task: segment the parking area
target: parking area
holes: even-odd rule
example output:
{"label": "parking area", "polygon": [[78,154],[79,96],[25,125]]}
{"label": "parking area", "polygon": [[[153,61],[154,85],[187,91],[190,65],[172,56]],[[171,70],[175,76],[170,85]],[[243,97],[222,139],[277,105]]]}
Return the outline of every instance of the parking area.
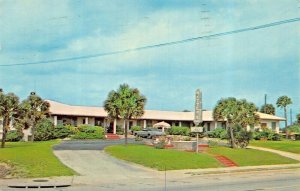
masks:
{"label": "parking area", "polygon": [[[53,149],[54,150],[102,150],[106,147],[112,145],[124,144],[124,139],[119,139],[121,140],[72,140],[64,141],[59,144],[54,146]],[[131,138],[132,139],[128,139],[128,143],[131,144],[142,144],[142,142],[136,141],[135,140]]]}

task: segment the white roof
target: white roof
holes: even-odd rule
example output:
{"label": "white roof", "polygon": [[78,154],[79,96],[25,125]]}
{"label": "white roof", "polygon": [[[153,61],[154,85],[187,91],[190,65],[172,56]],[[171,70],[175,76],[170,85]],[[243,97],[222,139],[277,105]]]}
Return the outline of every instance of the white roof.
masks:
{"label": "white roof", "polygon": [[[77,106],[69,105],[57,102],[56,101],[46,100],[50,105],[50,111],[52,115],[57,115],[76,116],[99,117],[107,117],[108,115],[106,111],[105,111],[103,107],[81,106]],[[189,121],[193,121],[194,119],[194,112],[182,112],[170,111],[150,110],[145,110],[144,114],[140,119],[163,120]],[[279,120],[286,120],[283,118],[258,112],[257,113],[261,119]],[[202,117],[203,121],[214,121],[212,111],[203,111],[202,113]]]}

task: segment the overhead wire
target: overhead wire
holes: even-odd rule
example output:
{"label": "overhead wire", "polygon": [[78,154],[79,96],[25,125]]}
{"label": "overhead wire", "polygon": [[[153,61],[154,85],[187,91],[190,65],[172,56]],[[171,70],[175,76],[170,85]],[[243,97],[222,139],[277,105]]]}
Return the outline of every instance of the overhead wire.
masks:
{"label": "overhead wire", "polygon": [[162,43],[150,45],[143,46],[129,49],[114,51],[101,53],[86,55],[74,57],[62,58],[53,59],[29,62],[10,64],[0,64],[0,67],[5,67],[22,66],[33,65],[44,64],[62,62],[69,61],[86,59],[100,57],[109,56],[111,55],[122,54],[130,52],[140,51],[150,49],[158,48],[162,47],[175,45],[195,41],[219,37],[230,35],[244,32],[258,30],[276,26],[290,23],[299,22],[300,18],[298,17],[299,18],[295,18],[284,20],[274,22],[256,26],[252,27],[249,27],[241,29],[218,33],[200,36],[181,40]]}

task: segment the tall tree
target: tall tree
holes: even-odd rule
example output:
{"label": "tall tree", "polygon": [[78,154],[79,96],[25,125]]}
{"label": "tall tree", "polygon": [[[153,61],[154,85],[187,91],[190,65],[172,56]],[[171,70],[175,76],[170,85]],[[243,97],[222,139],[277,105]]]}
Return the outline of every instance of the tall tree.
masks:
{"label": "tall tree", "polygon": [[[291,98],[290,98],[287,96],[282,96],[278,98],[277,101],[277,107],[282,108],[284,109],[285,125],[285,129],[287,129],[287,106],[291,104],[292,104],[292,102]],[[286,137],[288,137],[288,133],[286,133]]]}
{"label": "tall tree", "polygon": [[50,106],[49,103],[44,100],[33,92],[28,96],[28,98],[23,101],[20,106],[20,117],[25,125],[27,124],[27,125],[31,127],[32,137],[32,141],[34,141],[35,127],[38,122],[42,119],[47,117],[49,114],[49,110]]}
{"label": "tall tree", "polygon": [[14,94],[12,93],[4,94],[1,90],[0,95],[0,115],[3,119],[3,130],[2,135],[1,148],[3,148],[5,147],[6,135],[9,129],[10,125],[10,123],[15,115],[16,115],[19,109],[19,98]]}
{"label": "tall tree", "polygon": [[226,128],[228,128],[230,135],[230,143],[232,148],[236,148],[235,139],[233,129],[234,126],[239,125],[243,127],[243,128],[247,128],[248,125],[253,126],[258,123],[259,119],[258,115],[256,113],[257,109],[255,105],[252,103],[248,102],[245,100],[238,100],[235,98],[232,97],[228,98],[219,100],[213,111],[213,116],[216,121],[226,121]]}
{"label": "tall tree", "polygon": [[272,115],[275,115],[275,107],[271,104],[265,104],[267,105],[263,105],[260,110],[260,112]]}
{"label": "tall tree", "polygon": [[123,119],[124,123],[125,131],[125,145],[127,145],[128,129],[127,124],[128,120],[135,118],[141,117],[144,113],[144,109],[146,102],[146,97],[142,95],[141,95],[139,90],[135,88],[131,88],[126,84],[121,84],[117,91],[112,90],[108,95],[108,96],[104,103],[104,108],[107,112],[109,116],[110,117],[114,119]]}

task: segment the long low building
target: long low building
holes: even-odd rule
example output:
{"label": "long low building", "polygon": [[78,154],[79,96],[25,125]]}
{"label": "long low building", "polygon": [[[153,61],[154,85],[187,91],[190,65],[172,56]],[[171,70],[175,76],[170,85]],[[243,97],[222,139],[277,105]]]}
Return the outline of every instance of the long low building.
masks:
{"label": "long low building", "polygon": [[[116,134],[117,129],[118,127],[123,128],[124,122],[120,119],[110,119],[107,113],[103,107],[80,106],[76,106],[60,103],[55,101],[47,100],[50,104],[50,108],[51,116],[55,125],[62,124],[69,124],[75,126],[85,124],[101,126],[107,128],[107,132]],[[133,119],[127,122],[130,129],[133,126],[139,126],[143,128],[150,127],[159,122],[163,121],[170,124],[172,126],[177,126],[192,127],[194,118],[194,112],[182,112],[168,111],[150,110],[146,110],[143,116],[137,119]],[[257,112],[260,119],[260,123],[254,128],[269,128],[276,132],[279,132],[279,122],[286,119],[276,116]],[[203,125],[205,131],[210,131],[216,128],[225,128],[225,121],[216,121],[213,119],[213,115],[212,111],[205,111],[205,109],[202,113]]]}

